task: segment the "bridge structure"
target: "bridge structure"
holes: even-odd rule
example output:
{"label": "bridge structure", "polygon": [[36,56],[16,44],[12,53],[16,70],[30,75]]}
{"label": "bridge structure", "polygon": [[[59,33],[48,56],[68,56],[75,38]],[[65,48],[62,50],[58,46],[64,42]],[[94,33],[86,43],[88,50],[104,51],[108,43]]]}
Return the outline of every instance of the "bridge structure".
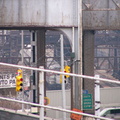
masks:
{"label": "bridge structure", "polygon": [[[120,30],[120,18],[119,20],[120,12],[120,0],[83,0],[85,1],[79,0],[65,0],[67,1],[61,0],[58,1],[54,0],[29,0],[31,1],[25,0],[0,0],[0,29],[13,29],[22,30],[26,29],[31,31],[32,35],[31,36],[32,40],[31,42],[33,54],[32,58],[33,67],[34,65],[41,66],[45,66],[45,60],[44,56],[41,60],[37,61],[39,57],[45,55],[45,34],[47,30],[53,30],[60,31],[68,38],[71,45],[72,51],[75,55],[73,59],[73,72],[75,73],[94,76],[94,36],[95,30]],[[94,81],[90,81],[84,78],[84,79],[73,77],[73,81],[72,100],[72,107],[75,108],[82,109],[82,103],[80,102],[82,98],[82,90],[88,90],[93,96],[93,104],[94,102]],[[91,110],[85,110],[86,112],[94,114],[94,108]],[[36,79],[35,74],[33,70],[33,79]],[[37,94],[35,90],[33,90],[33,94]],[[37,80],[33,85],[37,85]],[[78,81],[75,79],[81,79]]]}

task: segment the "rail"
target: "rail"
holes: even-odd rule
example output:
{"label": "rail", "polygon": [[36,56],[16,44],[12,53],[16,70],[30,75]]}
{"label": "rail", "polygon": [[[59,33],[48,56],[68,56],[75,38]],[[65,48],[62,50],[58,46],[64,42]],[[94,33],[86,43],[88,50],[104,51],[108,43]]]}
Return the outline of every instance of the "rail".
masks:
{"label": "rail", "polygon": [[20,68],[32,70],[41,71],[45,72],[49,72],[57,74],[68,75],[76,77],[84,78],[94,80],[96,80],[108,82],[120,84],[120,81],[117,81],[110,79],[98,78],[90,76],[82,75],[80,75],[72,73],[67,73],[53,70],[44,69],[32,67],[23,66],[21,65],[17,65],[5,63],[0,62],[0,66],[1,65],[12,67]]}
{"label": "rail", "polygon": [[[68,75],[78,77],[87,78],[92,80],[96,80],[96,79],[100,81],[102,81],[114,83],[120,84],[120,81],[115,81],[107,79],[93,77],[84,75],[80,75],[72,73],[66,73],[58,71],[44,69],[42,68],[43,69],[40,68],[30,67],[18,65],[16,65],[5,63],[0,62],[0,65],[2,65],[6,66],[19,68],[33,70],[45,72],[49,72],[57,74]],[[85,113],[82,113],[70,110],[59,108],[51,106],[43,105],[29,102],[17,100],[3,97],[0,97],[1,100],[5,100],[14,102],[18,102],[19,103],[31,105],[39,107],[44,108],[55,110],[64,112],[77,114],[80,115],[94,118],[104,120],[111,120],[113,119],[98,116]]]}

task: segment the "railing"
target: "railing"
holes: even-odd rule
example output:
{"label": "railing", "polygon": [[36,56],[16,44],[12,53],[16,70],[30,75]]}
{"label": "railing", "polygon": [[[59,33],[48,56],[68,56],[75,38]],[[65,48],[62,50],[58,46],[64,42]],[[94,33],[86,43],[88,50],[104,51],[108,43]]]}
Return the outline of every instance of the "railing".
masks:
{"label": "railing", "polygon": [[30,67],[18,65],[4,63],[0,62],[0,66],[1,65],[12,67],[21,68],[26,69],[39,71],[46,72],[54,73],[59,74],[72,76],[77,77],[89,79],[94,80],[96,80],[108,82],[120,84],[120,81],[116,81],[108,79],[100,78],[98,78],[90,76],[82,75],[72,73],[58,72],[60,71],[50,70],[45,69],[41,68],[43,69],[40,68]]}
{"label": "railing", "polygon": [[[55,107],[44,105],[34,103],[23,101],[13,99],[2,97],[0,97],[0,100],[5,100],[18,103],[25,104],[33,106],[37,106],[37,107],[49,109],[58,111],[65,112],[70,114],[72,113],[80,115],[89,117],[103,120],[111,120],[113,119],[98,116],[85,113],[77,112],[65,109]],[[34,70],[42,72],[49,72],[57,74],[68,75],[77,77],[86,78],[93,80],[97,80],[96,79],[100,81],[102,81],[114,83],[120,84],[120,81],[115,81],[107,79],[102,78],[98,78],[84,75],[80,75],[72,73],[67,73],[51,70],[49,70],[41,68],[37,68],[24,66],[16,65],[11,64],[3,63],[0,62],[0,66],[1,65],[12,67],[25,69]],[[41,119],[41,115],[40,114],[40,119],[42,120],[44,119]]]}

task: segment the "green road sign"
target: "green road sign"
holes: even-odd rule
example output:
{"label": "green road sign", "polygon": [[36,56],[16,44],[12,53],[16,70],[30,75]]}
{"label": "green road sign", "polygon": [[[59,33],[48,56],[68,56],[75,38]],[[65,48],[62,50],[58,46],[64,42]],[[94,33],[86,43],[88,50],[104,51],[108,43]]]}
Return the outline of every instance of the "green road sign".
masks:
{"label": "green road sign", "polygon": [[93,108],[92,103],[92,94],[83,94],[83,110],[88,110]]}

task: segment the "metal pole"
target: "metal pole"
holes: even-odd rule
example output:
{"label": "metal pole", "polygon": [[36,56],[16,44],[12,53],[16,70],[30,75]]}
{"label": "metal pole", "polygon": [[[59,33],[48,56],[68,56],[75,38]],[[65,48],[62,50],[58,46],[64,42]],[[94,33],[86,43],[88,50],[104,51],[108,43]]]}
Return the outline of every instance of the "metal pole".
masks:
{"label": "metal pole", "polygon": [[72,51],[74,54],[75,50],[75,37],[74,39],[75,35],[75,29],[76,28],[72,27]]}
{"label": "metal pole", "polygon": [[[74,100],[73,95],[74,89],[73,91],[75,84],[74,86],[75,82],[72,81],[75,80],[75,77],[72,77],[71,80],[71,111],[73,108],[74,103],[73,100],[74,102],[73,98]],[[74,55],[75,51],[75,29],[76,28],[72,27],[72,52]],[[74,60],[75,55],[72,60],[71,58],[72,63],[71,68],[71,70],[74,74],[75,72],[75,65],[73,64]]]}
{"label": "metal pole", "polygon": [[22,61],[21,59],[23,65],[24,63],[24,34],[22,29],[21,32],[21,55],[22,59],[21,57]]}
{"label": "metal pole", "polygon": [[[35,66],[36,68],[36,32],[35,31],[31,31],[31,46],[32,50],[31,55],[31,60],[32,66]],[[32,80],[31,85],[32,89],[31,93],[32,91],[32,96],[31,101],[35,103],[36,103],[36,77],[37,79],[36,71],[34,70],[31,71],[32,76]]]}
{"label": "metal pole", "polygon": [[[100,116],[100,82],[101,81],[97,80],[95,82],[95,114],[96,116]],[[99,78],[101,77],[99,75],[95,75],[96,79]],[[98,118],[97,120],[99,120]]]}
{"label": "metal pole", "polygon": [[[60,37],[61,49],[61,69],[63,73],[64,71],[64,52],[63,39],[63,35],[61,33]],[[63,74],[62,77],[62,96],[63,106],[64,110],[66,107],[66,103],[65,90],[64,76]],[[63,116],[63,120],[66,120],[66,113],[64,111]]]}
{"label": "metal pole", "polygon": [[[40,72],[39,73],[39,103],[40,105],[44,105],[44,72],[42,71]],[[42,106],[40,109],[40,116],[39,120],[44,120],[44,108]],[[38,68],[42,68],[41,69],[45,67],[41,66]]]}
{"label": "metal pole", "polygon": [[[73,69],[74,69],[73,71],[78,74],[81,75],[83,74],[83,70],[82,72],[83,67],[82,64],[83,64],[82,51],[82,46],[83,48],[82,43],[82,0],[78,0],[76,1],[77,13],[78,26],[77,33],[77,37],[75,43],[74,41],[75,47],[74,46],[75,52],[75,63]],[[73,77],[74,81],[73,82],[73,108],[75,108],[81,110],[82,110],[82,96],[83,82],[82,78]]]}
{"label": "metal pole", "polygon": [[[82,31],[83,33],[82,28],[82,0],[78,0],[78,44],[79,42],[78,47],[79,51],[78,49],[79,53],[78,56],[78,60],[80,60],[80,63],[78,63],[79,65],[78,71],[79,69],[78,74],[82,74],[81,75],[83,74],[82,68],[83,70],[82,66],[83,68],[82,63],[83,65],[82,60],[83,62],[82,53],[82,46],[83,48],[82,41]],[[80,78],[79,86],[80,84],[79,88],[80,86],[80,94],[81,104],[80,108],[82,111],[82,103],[83,105],[82,100],[82,96],[83,90],[82,92],[83,87],[82,83],[83,84],[82,78]]]}
{"label": "metal pole", "polygon": [[[21,32],[21,60],[22,58],[21,62],[22,60],[22,65],[24,65],[24,33],[22,29]],[[24,80],[23,82],[23,86],[22,97],[22,101],[24,101]],[[22,111],[24,111],[24,104],[22,104]],[[24,73],[22,70],[22,75]],[[23,81],[24,79],[24,74],[23,76]]]}

